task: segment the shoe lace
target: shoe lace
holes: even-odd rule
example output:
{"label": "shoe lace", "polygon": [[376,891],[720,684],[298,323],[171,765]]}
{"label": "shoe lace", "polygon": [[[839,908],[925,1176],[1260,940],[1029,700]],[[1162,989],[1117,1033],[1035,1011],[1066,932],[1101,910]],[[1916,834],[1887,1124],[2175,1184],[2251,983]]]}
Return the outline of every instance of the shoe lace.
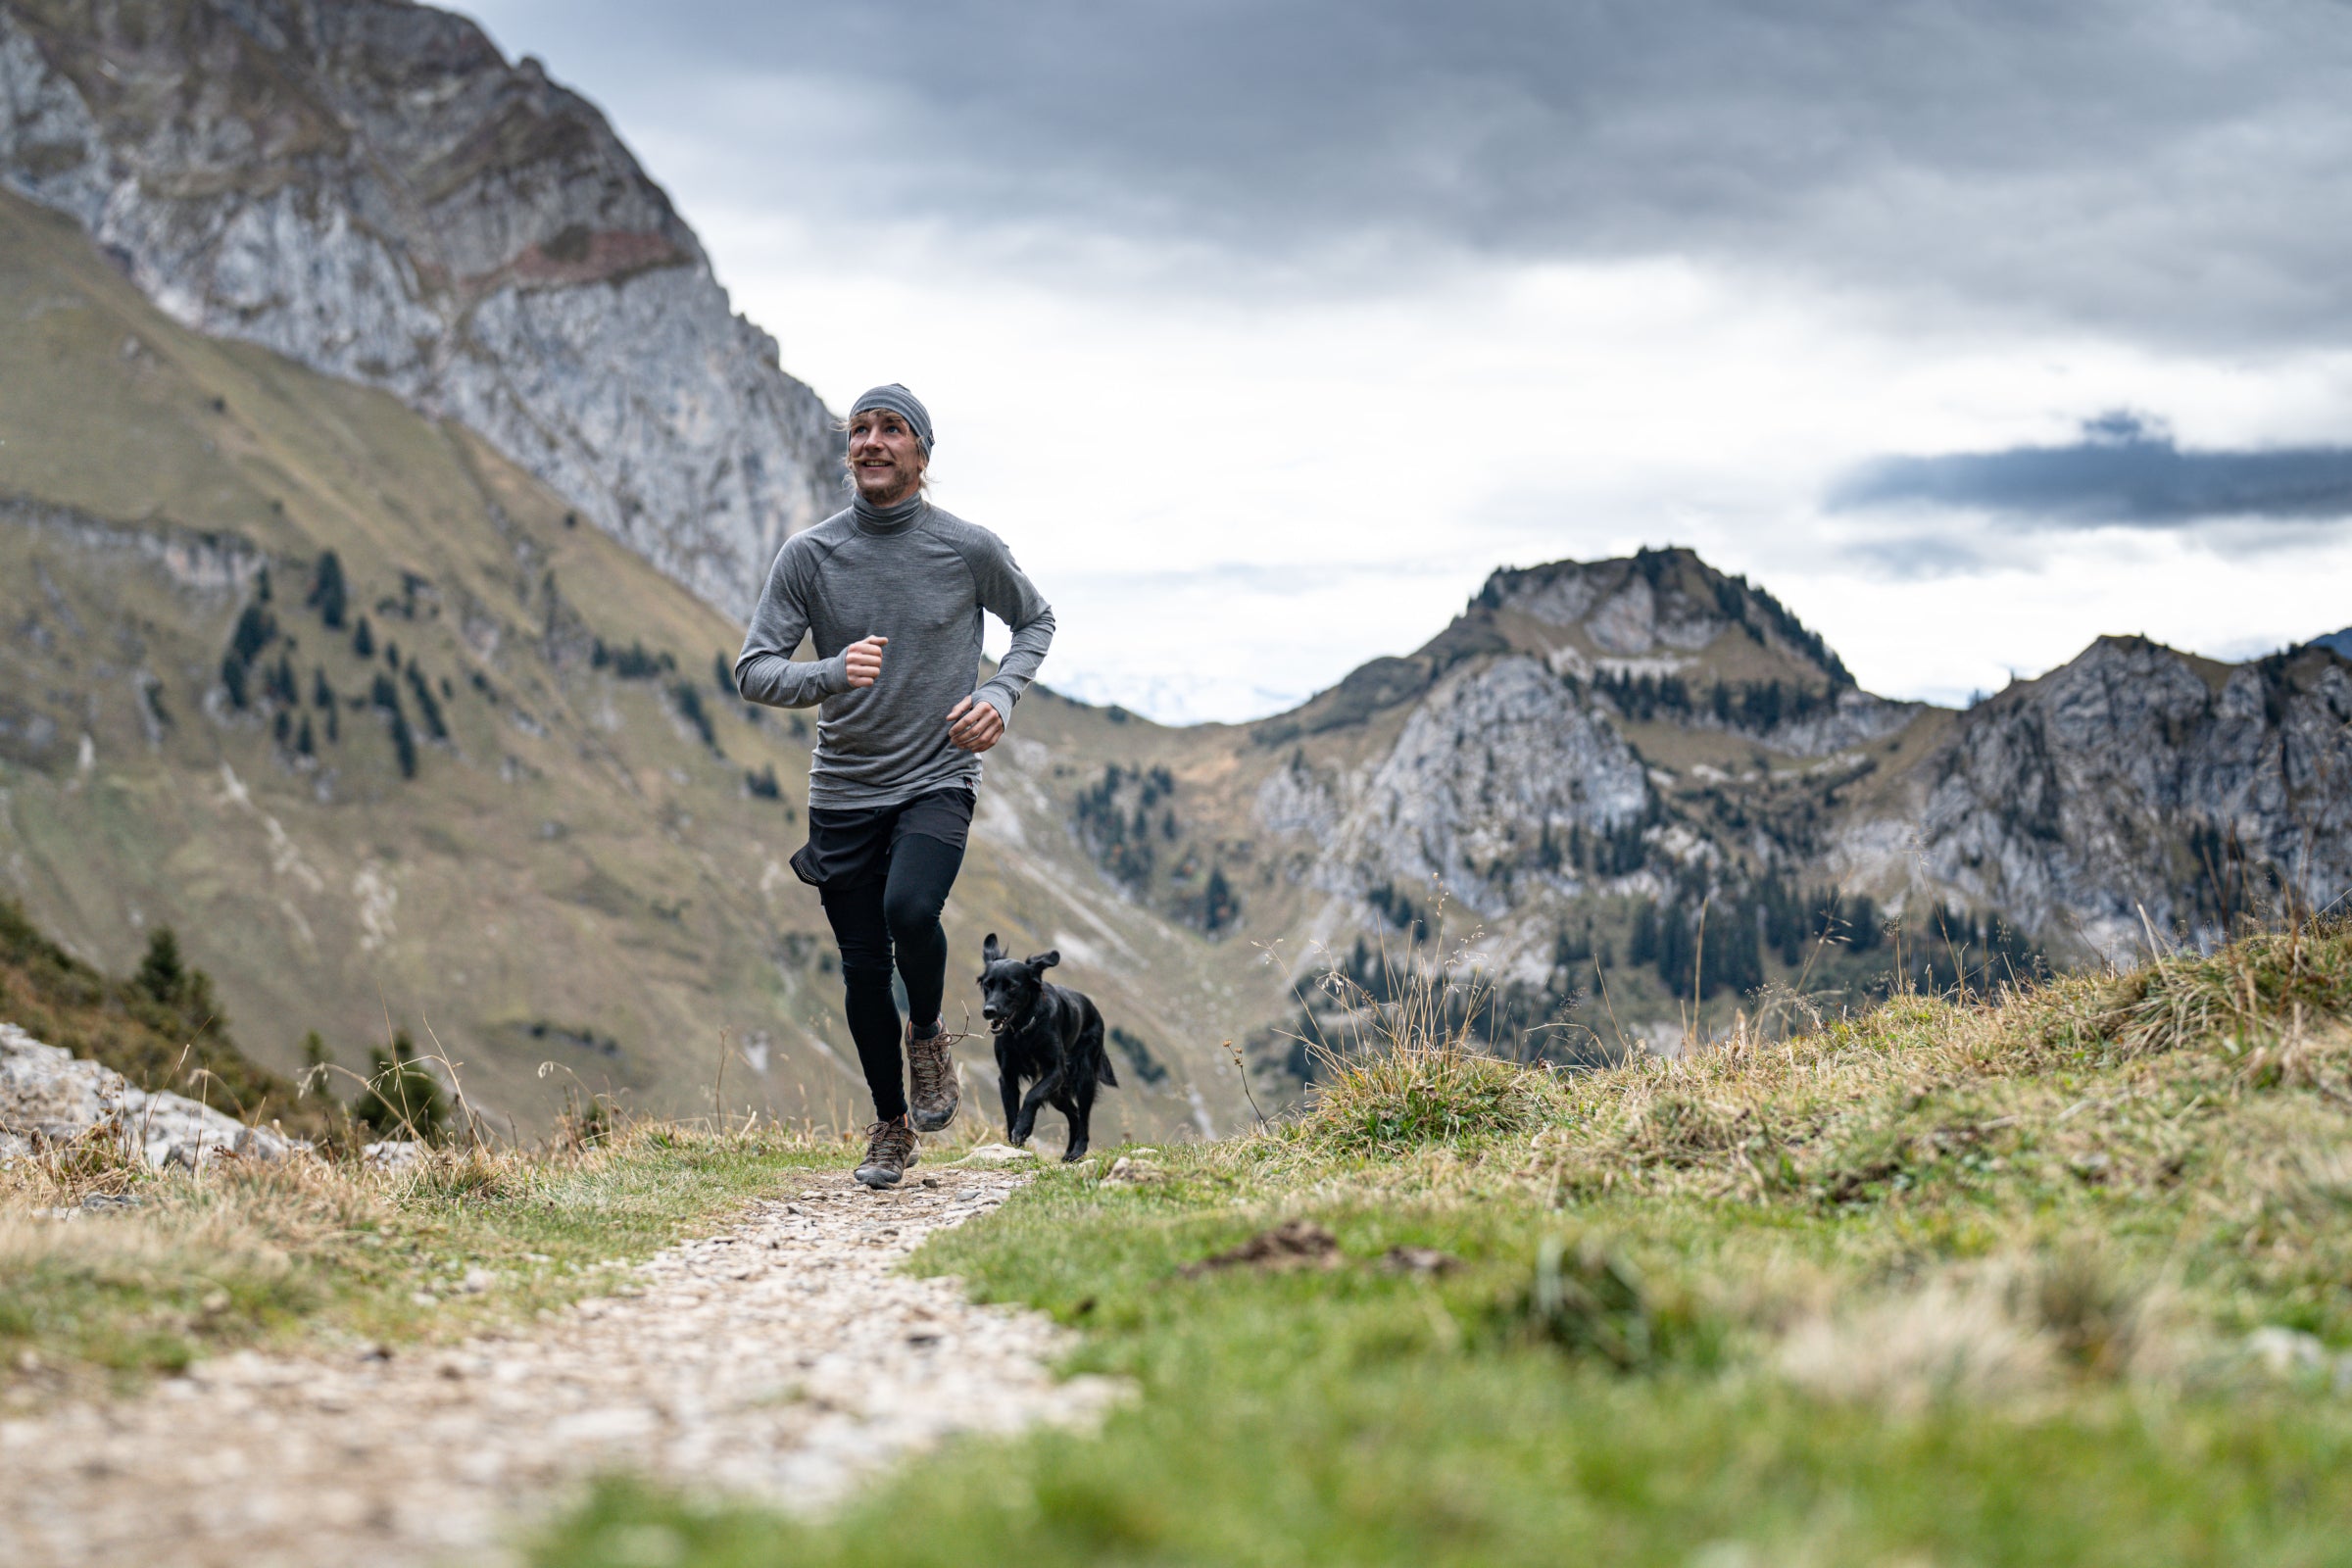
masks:
{"label": "shoe lace", "polygon": [[912,1150],[914,1141],[911,1129],[904,1120],[896,1121],[877,1121],[866,1128],[867,1142],[866,1160],[870,1162],[893,1155],[902,1156]]}
{"label": "shoe lace", "polygon": [[951,1080],[954,1070],[951,1047],[967,1036],[946,1030],[943,1026],[929,1038],[911,1038],[908,1055],[908,1068],[914,1091],[928,1099],[943,1091]]}

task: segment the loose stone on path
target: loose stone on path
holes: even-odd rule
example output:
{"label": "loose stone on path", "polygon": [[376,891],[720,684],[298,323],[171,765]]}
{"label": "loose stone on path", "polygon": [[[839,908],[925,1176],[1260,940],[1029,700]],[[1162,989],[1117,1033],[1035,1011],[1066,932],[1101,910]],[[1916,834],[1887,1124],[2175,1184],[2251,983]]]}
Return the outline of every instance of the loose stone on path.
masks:
{"label": "loose stone on path", "polygon": [[1092,1423],[1118,1395],[1117,1385],[1093,1377],[1056,1382],[1046,1369],[1066,1336],[1040,1313],[968,1303],[956,1283],[895,1271],[925,1235],[997,1206],[1018,1182],[1000,1170],[918,1169],[900,1191],[869,1195],[844,1174],[811,1178],[803,1194],[756,1202],[734,1229],[665,1250],[634,1273],[635,1293],[588,1300],[538,1329],[385,1357],[271,1358],[248,1352],[206,1363],[137,1398],[0,1421],[0,1561],[18,1567],[140,1563],[145,1568],[292,1568],[514,1562],[516,1533],[577,1495],[587,1477],[619,1471],[800,1510],[824,1505],[890,1461],[958,1431],[1006,1432],[1034,1422]]}

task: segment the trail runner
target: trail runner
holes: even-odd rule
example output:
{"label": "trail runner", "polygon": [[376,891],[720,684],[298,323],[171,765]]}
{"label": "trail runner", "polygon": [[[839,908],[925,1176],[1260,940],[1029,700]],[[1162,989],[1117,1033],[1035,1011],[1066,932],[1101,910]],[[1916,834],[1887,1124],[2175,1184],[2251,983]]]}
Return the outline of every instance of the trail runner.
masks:
{"label": "trail runner", "polygon": [[[916,1133],[945,1129],[959,1105],[955,1066],[940,1015],[948,949],[939,916],[962,860],[985,753],[1001,739],[1016,702],[1038,670],[1055,630],[1053,612],[998,536],[930,504],[925,491],[934,430],[926,408],[896,382],[861,394],[848,417],[852,507],[786,540],[771,569],[734,672],[742,697],[769,707],[820,707],[808,792],[808,842],[790,861],[803,881],[817,888],[840,953],[846,1016],[875,1106],[857,1179],[874,1188],[894,1186],[916,1157]],[[994,675],[979,684],[983,610],[1011,627],[1010,647]],[[902,1025],[891,984],[894,959],[910,1014]],[[813,640],[814,661],[792,659],[805,634]]]}

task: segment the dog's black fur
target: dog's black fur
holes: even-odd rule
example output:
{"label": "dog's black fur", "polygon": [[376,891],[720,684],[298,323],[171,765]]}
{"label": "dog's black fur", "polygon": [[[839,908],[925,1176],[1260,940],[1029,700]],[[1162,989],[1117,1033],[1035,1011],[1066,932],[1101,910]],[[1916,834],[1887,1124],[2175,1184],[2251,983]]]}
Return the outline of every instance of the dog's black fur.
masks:
{"label": "dog's black fur", "polygon": [[[1091,1112],[1098,1085],[1118,1087],[1105,1048],[1103,1019],[1092,1000],[1080,992],[1043,981],[1043,972],[1060,961],[1057,950],[1017,960],[1006,956],[993,932],[984,941],[984,969],[978,980],[983,992],[983,1014],[993,1033],[1008,1140],[1018,1148],[1031,1136],[1040,1105],[1051,1103],[1068,1118],[1069,1130],[1064,1162],[1081,1158],[1088,1149]],[[1023,1079],[1034,1080],[1024,1096],[1019,1085]]]}

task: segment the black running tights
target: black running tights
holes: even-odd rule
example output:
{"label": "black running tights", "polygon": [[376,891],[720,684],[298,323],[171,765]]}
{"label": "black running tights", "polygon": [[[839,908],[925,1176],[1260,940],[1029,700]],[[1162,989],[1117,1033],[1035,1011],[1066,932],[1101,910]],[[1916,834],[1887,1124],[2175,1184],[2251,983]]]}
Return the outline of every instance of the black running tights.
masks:
{"label": "black running tights", "polygon": [[923,1034],[939,1025],[948,946],[939,916],[960,865],[963,849],[927,836],[908,834],[892,846],[886,876],[844,888],[824,887],[819,893],[840,952],[846,995],[846,1016],[880,1120],[892,1120],[906,1113],[900,1015],[891,986],[893,960],[906,989],[911,1020]]}

